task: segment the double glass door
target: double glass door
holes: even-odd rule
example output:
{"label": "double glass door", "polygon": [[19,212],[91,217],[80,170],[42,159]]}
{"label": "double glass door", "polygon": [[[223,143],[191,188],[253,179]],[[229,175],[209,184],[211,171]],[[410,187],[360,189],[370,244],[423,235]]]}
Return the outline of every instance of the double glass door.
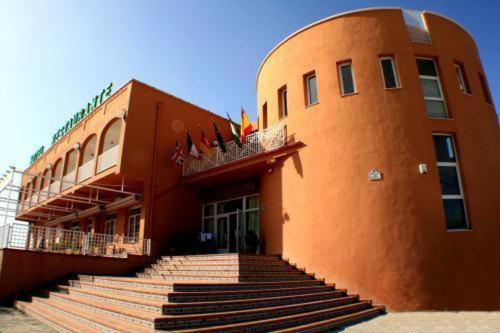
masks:
{"label": "double glass door", "polygon": [[217,252],[222,253],[226,253],[239,252],[240,238],[239,216],[239,212],[236,212],[217,216],[216,226],[217,230],[216,240]]}
{"label": "double glass door", "polygon": [[202,227],[203,233],[212,234],[215,240],[216,249],[218,253],[237,252],[245,251],[245,237],[249,232],[253,232],[259,236],[259,194],[222,201],[209,203],[203,205],[203,212]]}

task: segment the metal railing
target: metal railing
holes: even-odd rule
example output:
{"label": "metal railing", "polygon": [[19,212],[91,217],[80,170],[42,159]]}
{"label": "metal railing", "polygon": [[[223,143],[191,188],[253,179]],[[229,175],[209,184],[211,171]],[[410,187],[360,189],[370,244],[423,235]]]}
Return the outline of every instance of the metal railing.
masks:
{"label": "metal railing", "polygon": [[213,148],[211,156],[203,156],[200,160],[188,155],[184,162],[182,176],[188,176],[197,173],[223,165],[255,155],[266,152],[271,151],[284,146],[286,139],[286,133],[284,124],[279,124],[257,132],[253,133],[246,137],[246,142],[240,147],[233,141],[226,143],[227,152],[223,153],[219,147]]}
{"label": "metal railing", "polygon": [[78,169],[77,182],[81,182],[89,178],[94,175],[94,159],[91,160],[81,165]]}
{"label": "metal railing", "polygon": [[58,253],[101,256],[114,257],[125,257],[129,254],[138,255],[151,255],[151,240],[149,239],[127,237],[119,235],[112,235],[93,233],[29,225],[28,224],[12,223],[0,227],[0,248],[10,248],[35,251]]}
{"label": "metal railing", "polygon": [[119,145],[117,145],[113,147],[104,152],[100,155],[98,157],[97,169],[97,173],[101,172],[117,164],[118,158],[119,149]]}

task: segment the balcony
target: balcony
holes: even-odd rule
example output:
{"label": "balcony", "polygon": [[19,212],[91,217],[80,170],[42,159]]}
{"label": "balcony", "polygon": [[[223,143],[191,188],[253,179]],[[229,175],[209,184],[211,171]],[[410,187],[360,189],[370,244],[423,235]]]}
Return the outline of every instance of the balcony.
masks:
{"label": "balcony", "polygon": [[61,191],[63,191],[73,186],[75,182],[76,178],[76,170],[74,170],[62,177]]}
{"label": "balcony", "polygon": [[226,143],[227,152],[223,153],[218,147],[212,149],[212,156],[203,156],[202,159],[197,159],[189,155],[184,162],[182,173],[183,177],[189,176],[198,173],[235,162],[247,158],[275,150],[284,146],[286,142],[286,132],[284,124],[279,124],[254,133],[247,136],[245,143],[240,147],[233,141]]}
{"label": "balcony", "polygon": [[95,172],[95,159],[89,160],[77,169],[70,172],[63,176],[61,180],[53,180],[51,184],[40,191],[34,192],[31,197],[21,202],[18,211],[23,211],[28,209],[31,207],[43,202],[59,193],[71,188],[77,184],[82,182],[90,178],[96,174],[106,170],[116,165],[118,160],[119,145],[116,145],[99,155],[97,162],[97,172]]}
{"label": "balcony", "polygon": [[94,175],[94,166],[95,160],[93,159],[89,161],[88,161],[78,168],[78,177],[76,181],[81,182],[89,178]]}
{"label": "balcony", "polygon": [[117,145],[113,147],[102,153],[98,158],[97,169],[97,173],[99,173],[112,167],[116,165],[118,160],[119,146]]}

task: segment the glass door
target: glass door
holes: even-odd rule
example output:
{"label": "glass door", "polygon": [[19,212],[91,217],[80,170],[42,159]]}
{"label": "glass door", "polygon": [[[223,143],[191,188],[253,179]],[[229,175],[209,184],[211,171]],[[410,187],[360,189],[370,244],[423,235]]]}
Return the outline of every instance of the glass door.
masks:
{"label": "glass door", "polygon": [[228,222],[229,218],[228,215],[220,215],[217,217],[216,224],[216,244],[217,252],[220,253],[227,253],[228,251]]}

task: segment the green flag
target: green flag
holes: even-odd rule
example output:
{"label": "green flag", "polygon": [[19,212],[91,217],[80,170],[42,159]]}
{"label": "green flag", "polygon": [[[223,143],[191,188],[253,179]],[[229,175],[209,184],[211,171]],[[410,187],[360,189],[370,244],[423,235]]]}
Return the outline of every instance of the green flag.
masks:
{"label": "green flag", "polygon": [[238,131],[237,131],[233,122],[228,113],[227,114],[228,118],[230,122],[231,129],[232,135],[233,138],[235,143],[240,147],[242,146],[239,136]]}

